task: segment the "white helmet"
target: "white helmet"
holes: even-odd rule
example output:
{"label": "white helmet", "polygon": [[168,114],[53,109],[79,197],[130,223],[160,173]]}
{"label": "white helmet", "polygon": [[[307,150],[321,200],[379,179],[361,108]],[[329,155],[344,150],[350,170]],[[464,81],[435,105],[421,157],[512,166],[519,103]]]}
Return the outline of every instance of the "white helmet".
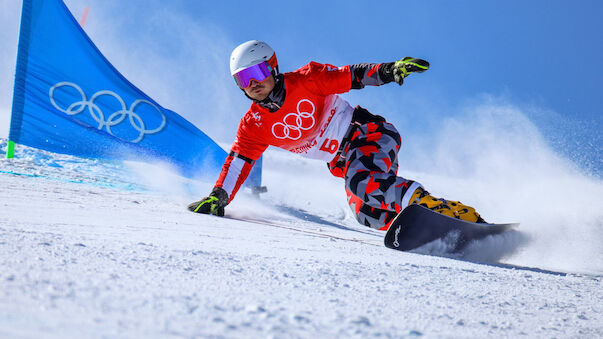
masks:
{"label": "white helmet", "polygon": [[230,61],[230,71],[232,76],[244,69],[259,64],[263,62],[267,62],[277,75],[278,73],[278,64],[274,50],[265,42],[254,40],[250,40],[236,47],[231,54]]}

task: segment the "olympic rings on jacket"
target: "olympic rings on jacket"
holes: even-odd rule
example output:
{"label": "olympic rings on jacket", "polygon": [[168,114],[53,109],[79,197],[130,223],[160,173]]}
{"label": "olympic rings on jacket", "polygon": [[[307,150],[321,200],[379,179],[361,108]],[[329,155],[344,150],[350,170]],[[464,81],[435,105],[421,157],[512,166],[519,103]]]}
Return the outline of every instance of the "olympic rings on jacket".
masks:
{"label": "olympic rings on jacket", "polygon": [[[76,84],[69,82],[59,82],[50,88],[49,93],[49,97],[52,104],[56,109],[71,116],[81,113],[87,108],[91,116],[98,124],[98,130],[105,128],[109,134],[119,139],[124,140],[118,137],[113,134],[111,128],[121,123],[127,116],[132,127],[139,133],[138,137],[132,140],[125,140],[134,143],[138,143],[143,139],[145,135],[157,133],[164,129],[167,123],[166,118],[162,111],[154,104],[148,100],[140,99],[135,100],[128,109],[127,106],[122,98],[114,92],[107,90],[97,91],[88,101],[83,90]],[[153,129],[147,129],[143,120],[135,111],[136,107],[141,104],[146,104],[154,108],[160,114],[162,121],[158,127]],[[66,109],[59,106],[56,102],[54,96],[55,90],[64,86],[68,86],[73,88],[81,95],[81,100],[71,103]],[[102,96],[110,96],[116,99],[121,108],[105,118],[105,114],[94,101]]]}
{"label": "olympic rings on jacket", "polygon": [[[272,132],[275,137],[279,139],[286,139],[297,140],[302,137],[302,132],[311,129],[316,123],[314,116],[315,110],[315,106],[309,99],[301,99],[297,105],[297,113],[289,113],[283,118],[283,122],[275,123],[272,127]],[[300,105],[304,102],[308,103],[312,106],[311,112],[300,111]]]}

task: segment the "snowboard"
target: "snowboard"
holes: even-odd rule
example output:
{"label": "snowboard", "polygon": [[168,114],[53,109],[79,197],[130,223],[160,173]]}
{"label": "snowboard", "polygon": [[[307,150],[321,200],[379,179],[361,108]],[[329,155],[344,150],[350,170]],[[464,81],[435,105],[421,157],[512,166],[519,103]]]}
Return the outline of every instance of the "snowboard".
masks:
{"label": "snowboard", "polygon": [[481,223],[474,223],[454,218],[440,214],[422,206],[414,204],[407,207],[394,219],[385,236],[384,241],[386,247],[402,251],[408,251],[419,247],[437,239],[442,239],[452,232],[457,232],[457,241],[453,252],[459,251],[471,241],[484,238],[490,235],[499,234],[519,225],[518,223],[497,224]]}

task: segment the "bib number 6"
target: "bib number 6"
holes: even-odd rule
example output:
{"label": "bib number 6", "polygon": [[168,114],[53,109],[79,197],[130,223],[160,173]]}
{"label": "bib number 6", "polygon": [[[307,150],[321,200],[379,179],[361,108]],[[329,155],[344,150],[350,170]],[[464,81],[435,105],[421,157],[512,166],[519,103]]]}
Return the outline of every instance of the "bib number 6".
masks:
{"label": "bib number 6", "polygon": [[321,151],[327,152],[332,154],[336,152],[337,151],[339,147],[339,143],[338,140],[329,139],[325,139],[325,140],[321,147],[320,148]]}

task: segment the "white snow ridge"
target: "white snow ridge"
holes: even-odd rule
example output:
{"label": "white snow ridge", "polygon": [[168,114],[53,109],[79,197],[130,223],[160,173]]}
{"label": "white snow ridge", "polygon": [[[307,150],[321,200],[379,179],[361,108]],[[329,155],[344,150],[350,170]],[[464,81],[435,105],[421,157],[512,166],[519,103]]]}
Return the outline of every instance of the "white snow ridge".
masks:
{"label": "white snow ridge", "polygon": [[[243,192],[227,209],[227,218],[192,214],[185,205],[209,192],[212,183],[201,184],[171,175],[159,167],[82,159],[19,147],[16,159],[0,160],[0,338],[290,338],[519,337],[594,338],[603,336],[603,301],[601,253],[592,253],[592,264],[568,267],[566,262],[555,265],[556,249],[534,239],[532,219],[493,221],[521,221],[520,230],[472,244],[463,255],[452,257],[446,254],[446,241],[430,244],[412,254],[384,248],[382,233],[357,224],[347,206],[342,181],[329,176],[326,166],[274,150],[266,153],[264,181],[269,191],[257,201]],[[531,252],[540,251],[541,261]],[[7,140],[0,140],[4,152]]]}

